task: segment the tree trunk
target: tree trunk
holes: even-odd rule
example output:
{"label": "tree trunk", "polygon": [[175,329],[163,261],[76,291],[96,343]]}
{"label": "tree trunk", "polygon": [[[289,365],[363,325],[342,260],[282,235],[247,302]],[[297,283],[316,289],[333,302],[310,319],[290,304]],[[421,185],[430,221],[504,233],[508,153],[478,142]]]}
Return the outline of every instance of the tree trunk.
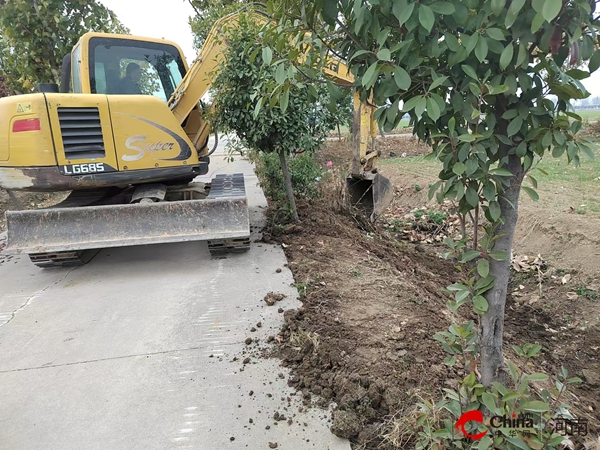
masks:
{"label": "tree trunk", "polygon": [[489,304],[489,310],[482,316],[479,340],[481,360],[481,383],[488,388],[495,381],[504,383],[503,332],[504,318],[506,298],[510,273],[510,258],[514,234],[518,216],[518,203],[523,174],[520,158],[515,155],[510,155],[508,163],[504,167],[513,174],[510,185],[498,199],[501,210],[501,215],[505,222],[496,229],[494,234],[502,236],[495,241],[494,251],[502,251],[508,255],[507,260],[503,261],[496,261],[490,258],[490,274],[495,277],[494,286],[484,295]]}
{"label": "tree trunk", "polygon": [[285,153],[283,150],[279,151],[280,163],[281,168],[283,172],[284,178],[284,182],[287,196],[290,207],[292,211],[293,219],[294,222],[299,222],[299,217],[297,212],[293,190],[292,185],[291,178],[289,174]]}
{"label": "tree trunk", "polygon": [[338,138],[339,141],[343,140],[342,139],[340,126],[341,125],[337,124]]}

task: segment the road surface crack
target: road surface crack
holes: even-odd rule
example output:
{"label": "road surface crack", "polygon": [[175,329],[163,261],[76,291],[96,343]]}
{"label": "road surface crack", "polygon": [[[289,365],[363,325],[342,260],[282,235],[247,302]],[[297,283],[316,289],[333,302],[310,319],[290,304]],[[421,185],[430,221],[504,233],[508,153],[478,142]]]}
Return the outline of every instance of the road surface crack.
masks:
{"label": "road surface crack", "polygon": [[4,323],[0,324],[0,328],[8,324],[15,318],[16,314],[28,306],[31,302],[34,299],[45,292],[49,289],[55,286],[65,280],[72,272],[79,267],[75,267],[68,271],[65,275],[58,280],[32,295],[19,307],[16,310],[12,312],[10,318]]}
{"label": "road surface crack", "polygon": [[[160,351],[145,353],[134,354],[103,358],[91,360],[78,361],[69,363],[55,364],[49,364],[35,367],[4,370],[0,370],[0,374],[45,369],[81,365],[92,363],[111,361],[133,358],[143,357],[158,356],[182,352],[203,350],[207,348],[206,345],[186,348]],[[241,342],[234,342],[227,344],[221,344],[222,347],[227,347],[241,344]]]}

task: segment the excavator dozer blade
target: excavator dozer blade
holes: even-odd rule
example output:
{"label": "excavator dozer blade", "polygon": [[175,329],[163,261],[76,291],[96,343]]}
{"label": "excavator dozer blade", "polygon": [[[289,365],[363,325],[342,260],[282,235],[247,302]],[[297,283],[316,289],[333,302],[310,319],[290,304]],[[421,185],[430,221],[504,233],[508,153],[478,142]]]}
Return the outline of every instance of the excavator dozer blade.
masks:
{"label": "excavator dozer blade", "polygon": [[368,217],[371,222],[375,222],[388,207],[392,203],[394,191],[391,182],[385,177],[379,174],[375,174],[372,180],[370,179],[356,178],[351,175],[346,179],[347,188],[351,204],[363,212]]}
{"label": "excavator dozer blade", "polygon": [[206,240],[220,242],[240,242],[249,243],[250,232],[247,200],[245,196],[221,196],[216,198],[183,201],[75,207],[69,208],[54,208],[38,210],[7,212],[7,252],[33,254],[164,243]]}

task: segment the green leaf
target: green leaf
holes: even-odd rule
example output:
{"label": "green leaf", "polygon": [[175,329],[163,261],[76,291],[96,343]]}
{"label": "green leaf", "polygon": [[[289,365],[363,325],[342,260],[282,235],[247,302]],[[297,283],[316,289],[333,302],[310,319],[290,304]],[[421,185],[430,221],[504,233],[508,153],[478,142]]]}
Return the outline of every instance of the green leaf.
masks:
{"label": "green leaf", "polygon": [[595,159],[595,155],[591,148],[586,145],[582,143],[579,143],[578,147],[580,151],[582,151],[590,160],[594,160]]}
{"label": "green leaf", "polygon": [[541,401],[529,401],[531,402],[526,402],[521,405],[521,409],[528,411],[537,412],[545,412],[549,410],[549,408],[547,404]]}
{"label": "green leaf", "polygon": [[489,171],[490,174],[498,176],[509,177],[513,176],[513,175],[509,170],[502,168],[497,168]]}
{"label": "green leaf", "polygon": [[420,117],[422,115],[426,108],[427,104],[426,99],[425,97],[421,97],[417,102],[416,106],[415,107],[415,111],[416,115]]}
{"label": "green leaf", "polygon": [[506,4],[506,0],[491,0],[491,9],[494,15],[498,16],[502,13],[504,8]]}
{"label": "green leaf", "polygon": [[462,284],[456,283],[451,285],[446,288],[447,289],[452,292],[453,291],[459,291],[468,290],[468,287]]}
{"label": "green leaf", "polygon": [[360,50],[353,54],[349,60],[351,61],[367,54],[372,54],[374,53],[368,50]]}
{"label": "green leaf", "polygon": [[545,20],[542,14],[541,13],[537,13],[534,17],[531,24],[530,31],[533,33],[537,33],[542,26],[545,22]]}
{"label": "green leaf", "polygon": [[496,201],[491,201],[488,208],[489,210],[490,215],[494,222],[498,220],[501,216],[501,209],[499,203]]}
{"label": "green leaf", "polygon": [[467,51],[467,53],[471,53],[474,49],[476,47],[477,43],[479,40],[480,36],[477,32],[471,35],[472,36],[464,35],[462,36],[463,42],[465,47]]}
{"label": "green leaf", "polygon": [[281,84],[284,82],[286,75],[285,68],[283,63],[279,63],[275,72],[275,80],[277,84]]}
{"label": "green leaf", "polygon": [[480,80],[479,79],[476,73],[475,68],[474,70],[471,66],[465,65],[461,65],[461,67],[465,74],[472,78],[476,80]]}
{"label": "green leaf", "polygon": [[546,1],[547,0],[532,0],[532,4],[534,11],[541,14],[543,10],[544,5]]}
{"label": "green leaf", "polygon": [[454,13],[456,9],[452,2],[448,2],[442,1],[438,1],[428,6],[434,11],[434,12],[445,15],[450,15]]}
{"label": "green leaf", "polygon": [[549,379],[548,375],[541,373],[533,373],[525,377],[530,381],[546,381]]}
{"label": "green leaf", "polygon": [[509,87],[505,85],[500,85],[493,88],[491,94],[493,95],[497,95],[508,91],[509,89]]}
{"label": "green leaf", "polygon": [[362,81],[362,85],[368,88],[374,85],[378,75],[378,71],[377,62],[375,62],[369,67],[363,76]]}
{"label": "green leaf", "polygon": [[284,91],[284,92],[280,100],[280,107],[283,113],[285,113],[288,107],[289,103],[290,96],[290,92],[289,88]]}
{"label": "green leaf", "polygon": [[463,134],[458,137],[459,140],[463,142],[471,142],[475,140],[476,138],[474,135],[470,134],[466,133],[468,134]]}
{"label": "green leaf", "polygon": [[510,137],[518,133],[520,130],[523,124],[523,120],[521,116],[517,116],[510,122],[507,128],[507,135]]}
{"label": "green leaf", "polygon": [[420,4],[419,11],[419,21],[422,26],[426,29],[429,34],[432,30],[435,19],[434,14],[432,10],[428,5]]}
{"label": "green leaf", "polygon": [[406,112],[413,110],[416,107],[417,103],[424,97],[419,95],[411,98],[403,104],[403,108],[402,110]]}
{"label": "green leaf", "polygon": [[460,176],[461,175],[465,172],[466,168],[465,164],[462,163],[462,162],[458,162],[453,165],[452,170],[455,174]]}
{"label": "green leaf", "polygon": [[449,33],[444,33],[445,42],[447,43],[449,49],[454,52],[458,52],[461,46],[460,45],[457,38],[453,35]]}
{"label": "green leaf", "polygon": [[481,256],[481,254],[479,251],[471,250],[473,251],[469,251],[465,252],[461,259],[461,262],[464,263],[471,261],[476,258]]}
{"label": "green leaf", "polygon": [[262,59],[264,64],[267,65],[271,65],[273,55],[272,51],[270,47],[264,47],[262,50]]}
{"label": "green leaf", "polygon": [[416,3],[412,2],[407,4],[406,0],[394,0],[393,4],[392,11],[394,15],[397,19],[399,23],[399,25],[403,25],[411,16],[414,10]]}
{"label": "green leaf", "polygon": [[477,43],[475,49],[475,54],[477,58],[480,62],[483,62],[487,56],[488,52],[488,46],[486,40],[482,38],[480,38]]}
{"label": "green leaf", "polygon": [[493,251],[489,253],[489,256],[493,259],[497,261],[504,261],[508,259],[508,255],[506,252],[498,251]]}
{"label": "green leaf", "polygon": [[485,259],[480,259],[477,265],[477,271],[481,277],[487,277],[489,274],[489,261]]}
{"label": "green leaf", "polygon": [[589,61],[589,65],[588,65],[590,73],[591,73],[597,70],[600,66],[600,50],[596,50],[592,56]]}
{"label": "green leaf", "polygon": [[449,77],[447,76],[442,76],[433,81],[428,90],[429,91],[430,91],[443,84]]}
{"label": "green leaf", "polygon": [[338,13],[338,7],[337,9],[338,0],[323,0],[322,14],[324,21],[330,25],[335,25]]}
{"label": "green leaf", "polygon": [[513,43],[509,42],[504,49],[501,54],[499,63],[500,67],[501,70],[505,70],[511,62],[513,57],[514,51]]}
{"label": "green leaf", "polygon": [[411,85],[411,79],[409,75],[406,70],[401,67],[397,66],[394,69],[394,80],[399,89],[407,91]]}
{"label": "green leaf", "polygon": [[426,106],[429,117],[434,121],[436,121],[440,118],[441,112],[439,106],[436,101],[430,98],[426,98]]}
{"label": "green leaf", "polygon": [[533,201],[537,201],[539,200],[539,196],[537,192],[533,189],[528,187],[522,186],[522,189],[530,196]]}
{"label": "green leaf", "polygon": [[478,295],[473,298],[473,303],[474,307],[476,310],[476,312],[480,312],[483,313],[487,311],[489,307],[489,305],[487,301],[484,296]]}
{"label": "green leaf", "polygon": [[469,186],[466,191],[465,193],[465,197],[468,204],[474,208],[479,204],[479,197],[476,190],[471,186]]}
{"label": "green leaf", "polygon": [[492,413],[495,413],[496,409],[496,404],[493,396],[485,391],[482,396],[482,402],[487,409]]}
{"label": "green leaf", "polygon": [[383,49],[381,49],[377,54],[378,59],[384,61],[390,61],[391,59],[391,53],[389,49],[385,48]]}
{"label": "green leaf", "polygon": [[544,5],[542,10],[542,14],[546,21],[550,22],[557,17],[561,10],[563,4],[562,0],[545,0]]}
{"label": "green leaf", "polygon": [[255,120],[257,118],[259,114],[262,107],[262,105],[264,101],[264,97],[261,97],[257,103],[255,107],[253,115]]}
{"label": "green leaf", "polygon": [[504,35],[500,29],[496,28],[487,28],[486,31],[487,35],[491,38],[497,41],[501,41],[504,40]]}

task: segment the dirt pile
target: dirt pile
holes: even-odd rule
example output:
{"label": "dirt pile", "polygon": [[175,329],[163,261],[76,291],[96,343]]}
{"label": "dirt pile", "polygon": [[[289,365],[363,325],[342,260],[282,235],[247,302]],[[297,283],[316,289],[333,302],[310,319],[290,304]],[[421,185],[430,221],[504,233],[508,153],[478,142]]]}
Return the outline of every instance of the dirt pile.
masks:
{"label": "dirt pile", "polygon": [[291,381],[308,399],[311,394],[320,396],[325,404],[334,400],[338,405],[332,430],[337,434],[361,443],[378,442],[378,426],[384,418],[410,402],[413,394],[432,395],[446,385],[445,380],[465,375],[462,370],[451,369],[441,364],[444,357],[442,349],[432,336],[449,325],[444,305],[446,301],[438,287],[454,282],[454,273],[451,266],[436,256],[390,239],[387,235],[358,229],[350,217],[332,210],[323,199],[301,204],[300,211],[302,222],[301,232],[286,233],[285,229],[272,229],[265,240],[279,242],[283,245],[298,288],[302,295],[303,308],[286,313],[279,354],[295,375]]}
{"label": "dirt pile", "polygon": [[[440,290],[458,279],[453,262],[440,259],[440,242],[419,239],[412,244],[408,235],[382,226],[373,229],[336,208],[338,203],[327,196],[299,204],[301,224],[288,227],[273,226],[265,231],[265,241],[279,243],[284,247],[303,305],[299,310],[286,312],[284,327],[277,339],[277,353],[294,374],[288,382],[301,391],[306,401],[326,405],[333,401],[337,404],[332,431],[340,436],[347,437],[360,449],[391,448],[382,441],[383,425],[390,416],[402,414],[418,401],[415,396],[439,400],[445,388],[456,386],[456,380],[468,374],[462,367],[450,368],[442,363],[446,355],[432,335],[443,330],[453,321],[445,305],[448,297]],[[554,254],[551,262],[536,263],[520,254],[517,258],[518,269],[513,274],[508,298],[505,328],[505,356],[527,372],[543,372],[554,376],[563,365],[571,376],[580,376],[585,382],[573,388],[567,402],[574,406],[577,416],[589,419],[590,436],[596,436],[600,429],[600,293],[599,281],[588,273],[561,268],[559,256]],[[404,220],[408,209],[412,211],[428,204],[426,190],[414,191],[415,177],[409,174],[391,178],[398,193],[409,193],[395,203]],[[348,162],[350,147],[333,142],[320,159],[342,165]],[[542,355],[527,364],[514,353],[510,345],[542,344]]]}

